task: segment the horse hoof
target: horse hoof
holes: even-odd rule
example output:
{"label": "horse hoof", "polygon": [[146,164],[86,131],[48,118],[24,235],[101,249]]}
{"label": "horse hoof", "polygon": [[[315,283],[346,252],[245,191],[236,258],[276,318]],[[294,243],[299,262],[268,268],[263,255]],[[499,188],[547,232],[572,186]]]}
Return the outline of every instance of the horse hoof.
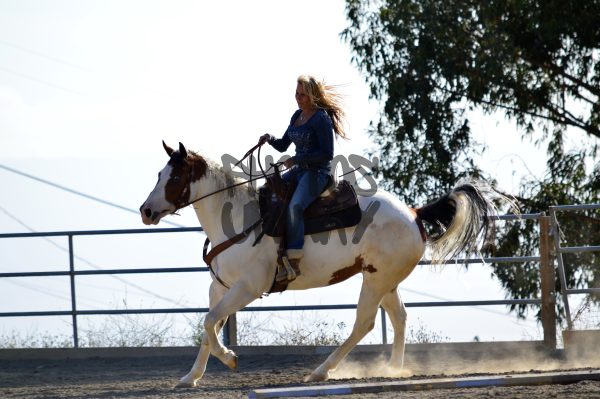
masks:
{"label": "horse hoof", "polygon": [[238,365],[238,357],[232,351],[231,353],[227,353],[226,358],[223,362],[228,367],[233,370],[237,369]]}
{"label": "horse hoof", "polygon": [[187,381],[183,379],[178,382],[178,384],[174,387],[178,389],[181,388],[194,388],[196,387],[196,383],[193,381]]}
{"label": "horse hoof", "polygon": [[304,378],[304,382],[320,382],[328,380],[329,376],[328,372],[323,373],[315,371],[308,376]]}
{"label": "horse hoof", "polygon": [[411,370],[405,368],[393,366],[388,366],[386,370],[386,377],[405,378],[413,377],[414,375]]}

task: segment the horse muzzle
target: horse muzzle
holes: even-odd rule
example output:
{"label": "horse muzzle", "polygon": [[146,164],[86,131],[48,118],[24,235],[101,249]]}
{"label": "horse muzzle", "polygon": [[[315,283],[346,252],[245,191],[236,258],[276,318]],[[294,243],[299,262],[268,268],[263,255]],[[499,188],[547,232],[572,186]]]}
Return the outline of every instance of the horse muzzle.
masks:
{"label": "horse muzzle", "polygon": [[140,208],[140,214],[142,218],[142,222],[146,225],[157,225],[164,216],[170,213],[170,210],[157,211],[153,211],[150,207],[143,204]]}

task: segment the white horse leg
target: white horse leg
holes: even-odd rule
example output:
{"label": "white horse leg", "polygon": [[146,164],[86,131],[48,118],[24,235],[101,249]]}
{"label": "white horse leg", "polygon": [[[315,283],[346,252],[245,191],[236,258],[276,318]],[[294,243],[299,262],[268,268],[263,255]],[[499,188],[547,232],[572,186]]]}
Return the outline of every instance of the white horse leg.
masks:
{"label": "white horse leg", "polygon": [[366,334],[373,329],[379,305],[381,301],[383,294],[380,289],[376,289],[367,281],[363,281],[359,300],[357,306],[357,313],[355,322],[352,332],[345,342],[339,347],[318,367],[304,380],[308,382],[317,381],[323,381],[329,379],[329,372],[335,369],[337,366]]}
{"label": "white horse leg", "polygon": [[[200,349],[196,359],[189,373],[180,379],[180,380],[176,387],[194,387],[197,380],[201,379],[206,369],[208,358],[210,354],[210,348],[206,332],[203,336]],[[217,283],[213,282],[209,289],[209,309],[215,306],[221,299],[226,291],[226,289]],[[224,324],[226,320],[223,320],[217,324],[217,329],[220,330]]]}
{"label": "white horse leg", "polygon": [[[194,387],[196,386],[196,382],[202,378],[205,372],[210,351],[207,334],[204,334],[199,352],[190,372],[180,379],[179,383],[176,386],[176,388],[183,388]],[[219,322],[216,329],[216,333],[218,334],[222,327],[226,323],[226,319]]]}
{"label": "white horse leg", "polygon": [[405,332],[407,313],[398,293],[396,288],[384,295],[381,305],[388,315],[392,324],[394,331],[394,338],[391,356],[389,362],[389,366],[396,369],[400,369],[403,367],[403,363],[405,347]]}
{"label": "white horse leg", "polygon": [[218,337],[216,328],[218,324],[232,314],[243,308],[259,296],[250,290],[244,281],[237,283],[227,291],[221,300],[213,307],[210,310],[206,316],[204,324],[206,336],[210,350],[210,354],[216,357],[226,365],[232,369],[237,368],[237,357],[234,352],[226,348],[220,341]]}

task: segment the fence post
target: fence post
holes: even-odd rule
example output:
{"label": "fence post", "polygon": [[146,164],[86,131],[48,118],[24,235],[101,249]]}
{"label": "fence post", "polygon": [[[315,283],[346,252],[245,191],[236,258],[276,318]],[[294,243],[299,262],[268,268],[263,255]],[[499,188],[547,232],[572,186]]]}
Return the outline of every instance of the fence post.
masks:
{"label": "fence post", "polygon": [[223,340],[225,345],[228,346],[232,345],[235,346],[238,344],[237,339],[237,319],[235,313],[228,317],[228,319],[223,328]]}
{"label": "fence post", "polygon": [[72,322],[73,330],[73,337],[74,349],[79,347],[78,337],[77,314],[76,300],[75,277],[74,252],[73,251],[73,235],[69,233],[68,238],[69,259],[70,279],[71,303]]}
{"label": "fence post", "polygon": [[550,232],[550,216],[541,216],[539,221],[540,223],[540,264],[541,286],[541,319],[543,330],[545,346],[550,349],[556,349],[556,318],[555,295],[555,273],[551,255]]}
{"label": "fence post", "polygon": [[383,308],[380,307],[381,318],[382,338],[382,344],[387,344],[387,329],[386,318],[386,314]]}

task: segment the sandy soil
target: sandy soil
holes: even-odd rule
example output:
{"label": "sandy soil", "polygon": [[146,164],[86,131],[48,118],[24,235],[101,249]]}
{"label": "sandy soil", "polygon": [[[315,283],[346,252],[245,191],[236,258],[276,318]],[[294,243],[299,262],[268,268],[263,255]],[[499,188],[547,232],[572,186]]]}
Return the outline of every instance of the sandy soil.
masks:
{"label": "sandy soil", "polygon": [[[22,360],[0,361],[0,398],[247,398],[248,392],[255,389],[303,385],[302,378],[325,359],[325,355],[284,355],[242,355],[239,360],[239,371],[230,371],[212,358],[209,362],[207,372],[196,389],[173,389],[180,376],[186,375],[194,359],[188,356],[135,358],[131,359],[115,358],[99,358],[84,360]],[[480,359],[458,358],[442,354],[432,354],[429,359],[407,357],[405,376],[372,377],[386,374],[378,367],[384,362],[381,356],[373,354],[356,354],[345,361],[327,384],[386,381],[402,378],[416,379],[455,375],[467,376],[491,373],[519,371],[600,368],[600,359],[596,357],[583,361],[568,360],[558,356],[549,357],[527,356],[517,359],[513,357],[501,359]],[[600,381],[583,381],[569,385],[557,385],[479,388],[360,395],[361,398],[451,398],[455,397],[484,398],[600,398]],[[329,396],[328,397],[358,399],[359,395]]]}

